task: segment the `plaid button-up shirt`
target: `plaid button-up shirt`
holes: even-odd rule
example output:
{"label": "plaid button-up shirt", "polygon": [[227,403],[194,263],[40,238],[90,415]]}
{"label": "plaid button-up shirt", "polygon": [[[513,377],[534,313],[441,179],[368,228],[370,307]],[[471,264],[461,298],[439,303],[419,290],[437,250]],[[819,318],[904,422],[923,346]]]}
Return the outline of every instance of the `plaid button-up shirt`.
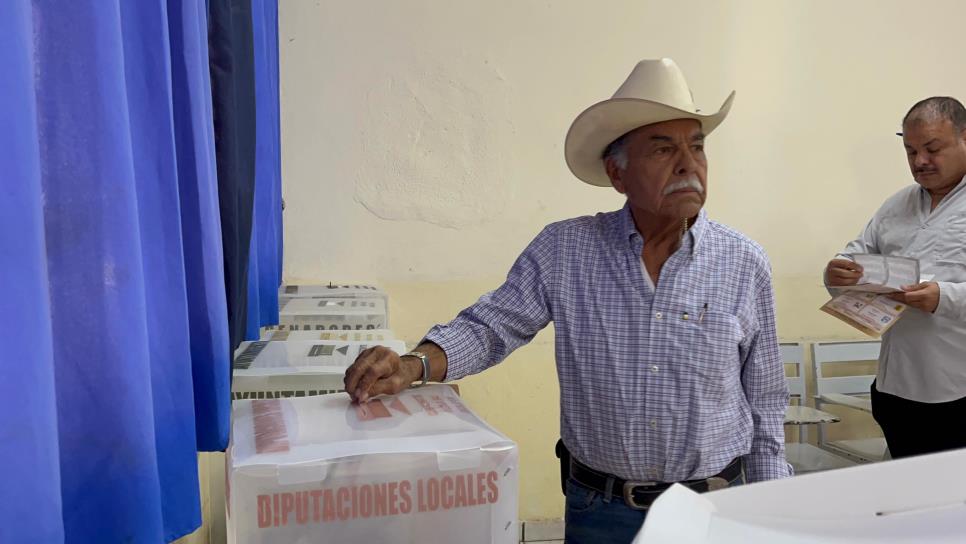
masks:
{"label": "plaid button-up shirt", "polygon": [[743,235],[707,218],[703,210],[678,249],[664,264],[653,291],[642,273],[643,240],[626,205],[622,210],[562,221],[547,226],[518,258],[501,287],[485,295],[446,325],[436,325],[425,337],[443,348],[448,358],[447,380],[459,379],[497,364],[553,320],[555,327],[555,352],[561,395],[561,436],[573,455],[587,466],[627,479],[670,482],[709,477],[721,471],[731,460],[743,455],[749,482],[790,476],[791,470],[784,457],[783,417],[788,395],[776,331],[770,267],[762,247]]}

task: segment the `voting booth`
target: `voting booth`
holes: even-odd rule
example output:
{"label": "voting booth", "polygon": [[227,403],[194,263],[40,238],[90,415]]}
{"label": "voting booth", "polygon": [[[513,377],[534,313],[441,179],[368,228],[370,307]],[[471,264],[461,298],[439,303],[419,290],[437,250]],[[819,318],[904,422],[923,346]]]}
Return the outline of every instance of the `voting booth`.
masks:
{"label": "voting booth", "polygon": [[237,351],[233,364],[232,399],[263,399],[311,396],[343,391],[345,370],[354,362],[359,353],[370,347],[379,345],[388,347],[398,354],[406,353],[405,345],[402,341],[389,339],[363,342],[336,340],[307,340],[243,342]]}
{"label": "voting booth", "polygon": [[518,495],[518,446],[472,413],[449,386],[436,385],[406,390],[397,396],[377,398],[365,404],[352,404],[347,395],[234,401],[232,435],[227,457],[226,505],[229,544],[308,543],[432,543],[443,542],[515,544],[518,540],[517,517]]}
{"label": "voting booth", "polygon": [[633,542],[637,544],[743,544],[750,542],[766,542],[770,544],[842,544],[856,542],[938,544],[966,543],[966,449],[865,465],[736,487],[700,495],[677,484],[660,496],[650,509],[641,530]]}

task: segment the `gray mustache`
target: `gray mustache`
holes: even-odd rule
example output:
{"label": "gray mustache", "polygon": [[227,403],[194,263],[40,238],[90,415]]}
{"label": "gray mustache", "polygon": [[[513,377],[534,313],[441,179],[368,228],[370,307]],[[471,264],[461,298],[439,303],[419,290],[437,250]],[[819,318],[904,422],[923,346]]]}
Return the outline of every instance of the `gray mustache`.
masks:
{"label": "gray mustache", "polygon": [[665,188],[663,192],[663,197],[677,191],[687,189],[692,189],[702,194],[704,190],[699,180],[695,177],[691,177],[673,183]]}

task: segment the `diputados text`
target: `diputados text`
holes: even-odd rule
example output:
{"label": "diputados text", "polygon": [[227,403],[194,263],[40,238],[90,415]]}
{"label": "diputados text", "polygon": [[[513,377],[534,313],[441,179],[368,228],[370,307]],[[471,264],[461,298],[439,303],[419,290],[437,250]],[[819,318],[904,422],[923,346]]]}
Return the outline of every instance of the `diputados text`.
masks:
{"label": "diputados text", "polygon": [[258,517],[258,528],[265,528],[352,520],[353,519],[403,515],[414,513],[430,512],[497,503],[499,499],[498,474],[494,471],[448,475],[412,481],[408,480],[268,494],[257,495]]}

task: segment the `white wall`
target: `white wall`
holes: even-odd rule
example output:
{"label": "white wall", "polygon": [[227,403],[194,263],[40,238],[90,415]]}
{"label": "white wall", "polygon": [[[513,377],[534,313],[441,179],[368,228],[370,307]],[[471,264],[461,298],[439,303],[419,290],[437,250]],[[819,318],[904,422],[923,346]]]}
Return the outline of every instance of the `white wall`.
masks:
{"label": "white wall", "polygon": [[[549,221],[621,207],[623,198],[611,190],[586,186],[571,176],[562,158],[563,139],[571,120],[587,105],[611,95],[639,58],[674,57],[690,80],[699,108],[714,110],[733,88],[738,91],[731,117],[709,138],[709,213],[760,241],[773,259],[781,335],[787,338],[852,337],[854,332],[816,310],[826,297],[820,286],[820,271],[829,256],[857,233],[884,198],[911,180],[897,132],[902,114],[918,99],[938,93],[966,97],[961,40],[966,1],[626,1],[428,0],[384,1],[282,0],[280,7],[282,132],[285,210],[286,280],[369,280],[387,286],[392,296],[394,328],[409,341],[498,284],[521,249]],[[556,393],[549,334],[541,334],[534,345],[484,376],[467,382],[463,392],[481,413],[520,442],[523,452],[522,517],[560,515],[551,447],[556,433]]]}

